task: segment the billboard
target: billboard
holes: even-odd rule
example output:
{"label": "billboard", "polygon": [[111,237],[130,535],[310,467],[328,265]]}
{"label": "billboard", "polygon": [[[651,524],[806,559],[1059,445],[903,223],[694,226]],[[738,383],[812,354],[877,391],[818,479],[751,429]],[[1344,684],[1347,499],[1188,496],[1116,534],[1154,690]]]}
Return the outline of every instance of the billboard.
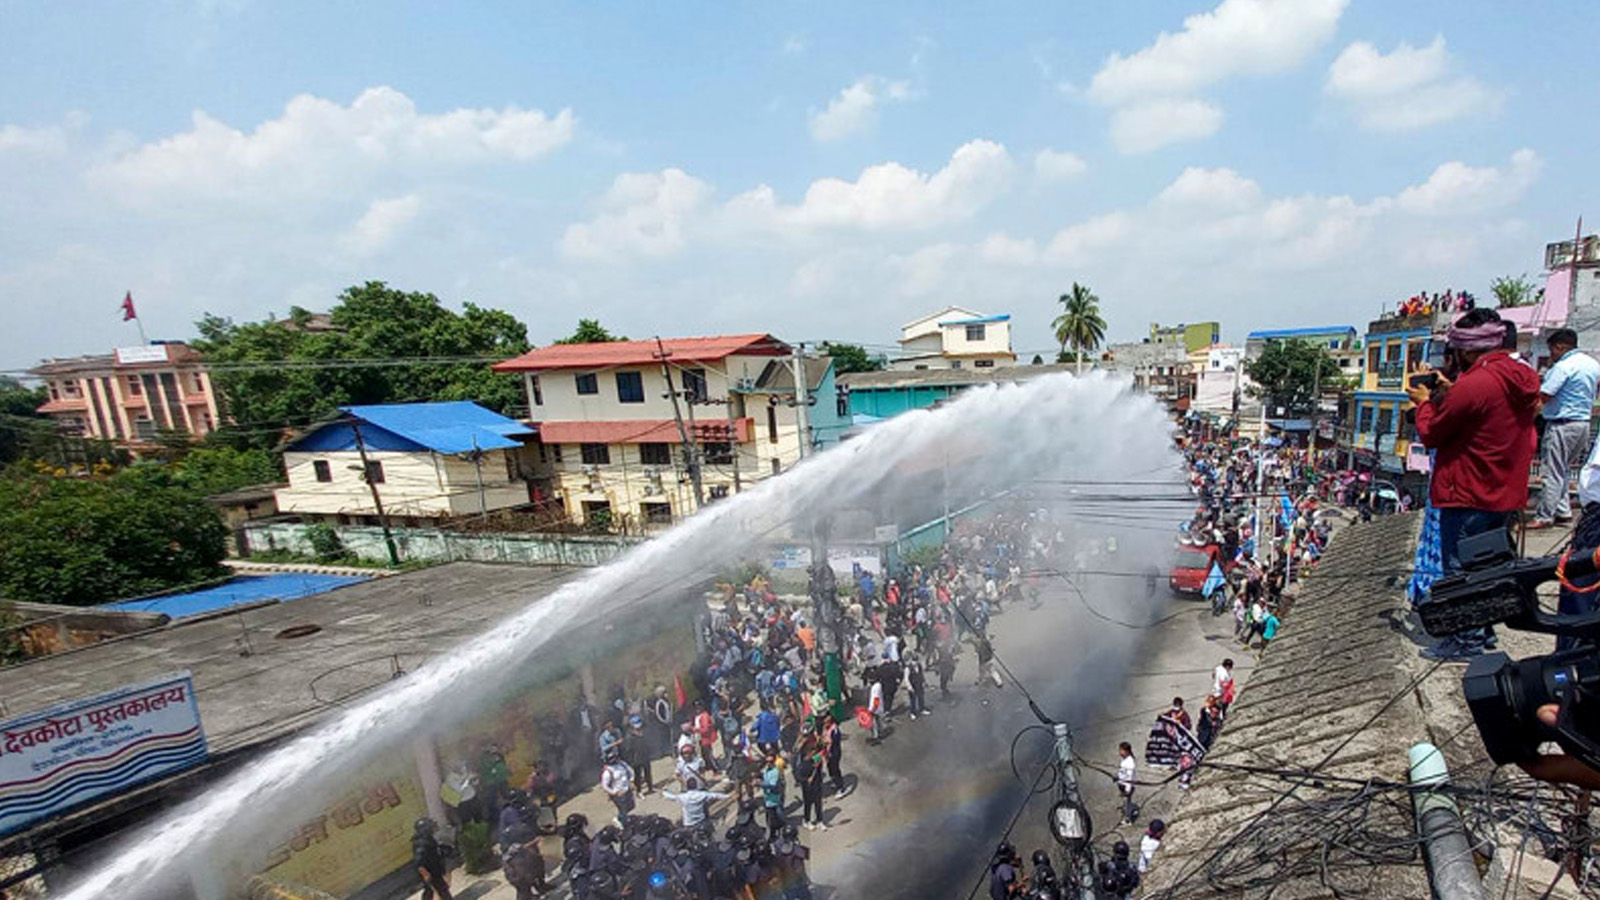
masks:
{"label": "billboard", "polygon": [[117,793],[140,783],[187,769],[204,761],[208,753],[189,672],[181,672],[163,679],[125,687],[102,695],[57,706],[0,723],[0,836],[89,801]]}
{"label": "billboard", "polygon": [[116,348],[115,357],[118,364],[123,365],[158,363],[164,363],[168,361],[166,345],[146,345],[142,346]]}

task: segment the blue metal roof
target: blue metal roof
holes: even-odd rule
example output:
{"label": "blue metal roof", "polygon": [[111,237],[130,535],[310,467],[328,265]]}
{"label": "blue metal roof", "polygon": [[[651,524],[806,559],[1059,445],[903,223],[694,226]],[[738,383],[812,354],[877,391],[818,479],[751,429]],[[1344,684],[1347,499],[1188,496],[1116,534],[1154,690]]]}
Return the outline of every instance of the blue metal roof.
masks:
{"label": "blue metal roof", "polygon": [[[469,401],[353,406],[340,408],[363,424],[361,432],[368,449],[413,452],[428,450],[444,454],[455,454],[478,450],[511,449],[521,445],[512,435],[533,433],[530,427],[495,413]],[[308,451],[355,450],[353,433],[347,421],[324,423],[291,443],[286,449]]]}
{"label": "blue metal roof", "polygon": [[1247,339],[1265,339],[1335,334],[1355,334],[1356,330],[1353,326],[1343,325],[1320,327],[1308,327],[1284,329],[1252,331],[1247,335]]}
{"label": "blue metal roof", "polygon": [[940,321],[937,325],[942,326],[996,323],[1008,321],[1012,317],[1008,314],[1002,314],[970,318]]}
{"label": "blue metal roof", "polygon": [[278,573],[234,577],[221,586],[178,594],[169,594],[102,605],[95,609],[150,612],[165,614],[175,619],[244,604],[271,600],[288,601],[368,580],[372,576],[358,575],[334,575],[318,573]]}

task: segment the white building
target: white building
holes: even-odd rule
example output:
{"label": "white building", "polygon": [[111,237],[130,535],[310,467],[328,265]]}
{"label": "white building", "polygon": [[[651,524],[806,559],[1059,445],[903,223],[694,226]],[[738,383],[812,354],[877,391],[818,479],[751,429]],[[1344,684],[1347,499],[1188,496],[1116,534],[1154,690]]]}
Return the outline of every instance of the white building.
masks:
{"label": "white building", "polygon": [[894,370],[985,368],[1014,365],[1017,357],[1012,350],[1009,315],[986,315],[966,308],[951,306],[938,312],[918,319],[903,326],[899,343],[902,354],[889,365]]}
{"label": "white building", "polygon": [[339,415],[317,425],[285,445],[284,459],[289,485],[274,492],[279,513],[345,524],[378,524],[374,492],[393,524],[411,526],[531,504],[535,453],[525,442],[531,439],[531,428],[466,401],[344,407]]}
{"label": "white building", "polygon": [[[802,426],[811,449],[842,432],[829,359],[806,360],[807,391],[813,402],[802,411],[794,405],[791,347],[767,334],[744,335],[546,346],[494,366],[497,371],[521,374],[529,398],[530,418],[538,431],[543,463],[551,469],[555,493],[575,521],[631,530],[669,524],[697,509],[684,434],[700,457],[702,489],[707,502],[735,493],[752,482],[784,472],[800,459]],[[671,394],[680,394],[676,410]]]}

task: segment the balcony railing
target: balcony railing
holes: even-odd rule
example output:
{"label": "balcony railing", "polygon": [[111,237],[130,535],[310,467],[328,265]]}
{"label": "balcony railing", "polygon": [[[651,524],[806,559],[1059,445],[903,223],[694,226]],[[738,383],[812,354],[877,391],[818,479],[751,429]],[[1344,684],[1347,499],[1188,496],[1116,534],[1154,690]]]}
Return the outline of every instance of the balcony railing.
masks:
{"label": "balcony railing", "polygon": [[1377,385],[1381,388],[1387,387],[1391,388],[1401,386],[1405,372],[1404,362],[1400,360],[1387,360],[1379,363],[1377,371]]}

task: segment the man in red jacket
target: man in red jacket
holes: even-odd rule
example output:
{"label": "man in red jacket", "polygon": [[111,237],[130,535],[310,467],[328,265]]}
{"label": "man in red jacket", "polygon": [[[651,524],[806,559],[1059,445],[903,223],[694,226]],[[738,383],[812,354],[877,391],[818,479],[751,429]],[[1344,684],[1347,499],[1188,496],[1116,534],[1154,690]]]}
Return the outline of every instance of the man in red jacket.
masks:
{"label": "man in red jacket", "polygon": [[[1431,388],[1425,384],[1408,384],[1407,391],[1416,406],[1416,428],[1422,443],[1435,452],[1430,493],[1432,505],[1438,509],[1443,569],[1447,574],[1461,570],[1459,543],[1465,538],[1506,527],[1509,516],[1527,505],[1528,475],[1536,444],[1534,425],[1540,385],[1537,373],[1511,356],[1507,344],[1507,324],[1492,310],[1476,309],[1461,317],[1447,332],[1447,365]],[[1486,630],[1460,634],[1423,653],[1430,658],[1457,659],[1480,654],[1493,635]]]}

